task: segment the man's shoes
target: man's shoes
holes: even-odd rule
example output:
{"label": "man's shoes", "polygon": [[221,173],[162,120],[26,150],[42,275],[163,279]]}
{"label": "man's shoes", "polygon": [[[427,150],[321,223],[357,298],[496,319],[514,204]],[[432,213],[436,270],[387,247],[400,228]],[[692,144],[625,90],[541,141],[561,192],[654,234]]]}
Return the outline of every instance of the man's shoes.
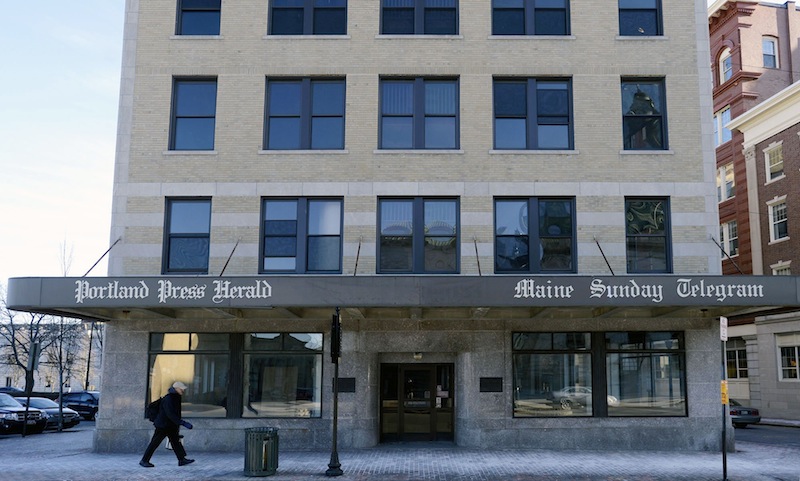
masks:
{"label": "man's shoes", "polygon": [[179,466],[184,466],[192,463],[195,461],[194,459],[184,458],[180,460],[179,461]]}
{"label": "man's shoes", "polygon": [[142,459],[139,463],[139,465],[146,468],[150,468],[154,467],[154,464],[151,463],[143,460]]}

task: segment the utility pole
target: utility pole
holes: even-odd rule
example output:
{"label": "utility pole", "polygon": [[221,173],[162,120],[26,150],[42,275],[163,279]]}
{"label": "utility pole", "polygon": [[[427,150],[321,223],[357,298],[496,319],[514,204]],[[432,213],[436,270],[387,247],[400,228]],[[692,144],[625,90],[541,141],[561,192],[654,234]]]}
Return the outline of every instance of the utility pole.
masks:
{"label": "utility pole", "polygon": [[333,390],[333,419],[332,442],[332,449],[330,461],[326,472],[326,476],[341,476],[343,472],[339,461],[337,448],[338,424],[338,389],[339,367],[339,359],[341,355],[341,333],[340,308],[336,307],[335,313],[332,317],[331,332],[331,359],[334,365]]}

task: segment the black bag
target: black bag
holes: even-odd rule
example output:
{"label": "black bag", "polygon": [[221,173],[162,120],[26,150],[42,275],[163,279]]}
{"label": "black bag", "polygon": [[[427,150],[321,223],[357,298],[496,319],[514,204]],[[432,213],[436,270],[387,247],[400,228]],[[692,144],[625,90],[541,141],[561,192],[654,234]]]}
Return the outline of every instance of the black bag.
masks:
{"label": "black bag", "polygon": [[149,421],[154,422],[160,410],[161,402],[163,398],[160,398],[152,402],[147,405],[145,413],[146,416]]}

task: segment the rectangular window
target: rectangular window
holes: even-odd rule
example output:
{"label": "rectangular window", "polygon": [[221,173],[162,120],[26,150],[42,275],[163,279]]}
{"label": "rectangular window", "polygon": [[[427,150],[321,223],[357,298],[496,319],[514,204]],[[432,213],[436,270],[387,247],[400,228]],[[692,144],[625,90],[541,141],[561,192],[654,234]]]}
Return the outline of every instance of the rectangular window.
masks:
{"label": "rectangular window", "polygon": [[766,166],[766,175],[767,183],[778,179],[784,177],[784,164],[782,146],[780,142],[769,146],[766,150],[764,150]]}
{"label": "rectangular window", "polygon": [[738,255],[738,224],[736,220],[721,224],[720,229],[720,238],[721,244],[725,252],[721,254],[724,259],[728,256],[732,257]]}
{"label": "rectangular window", "polygon": [[381,106],[380,133],[380,149],[459,149],[458,94],[458,81],[453,79],[440,79],[416,78],[414,79],[383,79],[380,83],[380,102]]}
{"label": "rectangular window", "polygon": [[149,353],[148,402],[164,396],[174,381],[180,381],[188,386],[182,398],[182,413],[184,417],[238,418],[242,417],[303,418],[319,418],[321,413],[322,359],[323,333],[150,333]]}
{"label": "rectangular window", "polygon": [[619,34],[622,36],[662,36],[661,0],[619,0]]}
{"label": "rectangular window", "polygon": [[762,38],[763,66],[766,68],[778,68],[777,43],[777,39],[773,37],[766,36]]}
{"label": "rectangular window", "polygon": [[270,0],[270,20],[269,35],[345,35],[347,31],[347,0]]}
{"label": "rectangular window", "polygon": [[381,34],[434,35],[458,35],[458,0],[381,0]]}
{"label": "rectangular window", "polygon": [[730,163],[723,166],[718,169],[716,182],[717,187],[718,203],[732,198],[736,195],[736,189],[733,163]]}
{"label": "rectangular window", "polygon": [[779,353],[780,371],[779,379],[782,381],[796,381],[800,380],[800,344],[800,333],[776,334],[776,346]]}
{"label": "rectangular window", "polygon": [[746,342],[741,338],[731,338],[726,344],[726,352],[727,374],[727,379],[744,379],[748,378],[748,374],[746,348]]}
{"label": "rectangular window", "polygon": [[171,124],[170,150],[214,150],[214,144],[217,85],[217,79],[175,79],[173,85],[172,113]]}
{"label": "rectangular window", "polygon": [[666,105],[664,79],[623,79],[621,84],[623,121],[624,150],[667,150],[666,118]]}
{"label": "rectangular window", "polygon": [[229,334],[205,333],[150,333],[148,399],[152,401],[164,396],[175,381],[180,381],[188,386],[182,397],[182,417],[226,417],[229,373],[231,362]]}
{"label": "rectangular window", "polygon": [[612,417],[623,416],[686,416],[687,412],[686,400],[685,353],[683,334],[678,332],[610,332],[605,334],[606,352],[607,394],[619,401],[608,406],[608,415]]}
{"label": "rectangular window", "polygon": [[166,200],[165,233],[165,245],[163,273],[207,274],[209,263],[211,199],[188,199],[172,198]]}
{"label": "rectangular window", "polygon": [[492,0],[492,35],[570,35],[569,20],[569,0]]}
{"label": "rectangular window", "polygon": [[732,133],[730,129],[726,128],[726,126],[731,120],[731,115],[730,108],[726,107],[714,115],[715,141],[715,146],[718,146],[732,139]]}
{"label": "rectangular window", "polygon": [[178,16],[176,24],[176,35],[220,35],[220,27],[221,0],[178,0]]}
{"label": "rectangular window", "polygon": [[720,84],[721,84],[732,78],[733,70],[733,58],[730,49],[725,48],[720,56]]}
{"label": "rectangular window", "polygon": [[458,273],[459,250],[458,227],[459,206],[457,199],[439,198],[416,198],[379,199],[379,232],[378,273]]}
{"label": "rectangular window", "polygon": [[344,79],[315,79],[305,78],[296,80],[268,79],[266,96],[267,100],[264,145],[266,150],[340,150],[344,148],[345,84]]}
{"label": "rectangular window", "polygon": [[319,333],[251,333],[244,337],[244,379],[242,417],[321,418],[322,360],[322,349],[323,335]]}
{"label": "rectangular window", "polygon": [[788,238],[788,227],[787,206],[784,199],[783,201],[772,204],[768,206],[770,222],[771,222],[770,241],[772,242],[786,238]]}
{"label": "rectangular window", "polygon": [[504,79],[494,81],[494,149],[513,149],[528,150],[551,149],[571,149],[573,144],[572,127],[572,95],[570,80],[548,79]]}
{"label": "rectangular window", "polygon": [[587,333],[515,333],[512,335],[514,394],[514,417],[592,416],[593,412],[591,335]]}
{"label": "rectangular window", "polygon": [[341,199],[307,198],[270,198],[262,200],[262,262],[259,273],[285,272],[296,273],[341,273],[342,241],[342,215],[343,203]]}
{"label": "rectangular window", "polygon": [[657,198],[625,198],[626,247],[627,267],[627,273],[670,273],[672,269],[671,264],[671,249],[669,214],[669,199]]}
{"label": "rectangular window", "polygon": [[790,265],[792,261],[779,261],[779,262],[770,266],[772,270],[772,275],[779,276],[792,276]]}
{"label": "rectangular window", "polygon": [[[553,272],[574,273],[576,269],[575,198],[497,198],[495,202],[495,271],[499,273],[504,272],[528,272],[532,273]],[[534,253],[532,259],[529,253]]]}

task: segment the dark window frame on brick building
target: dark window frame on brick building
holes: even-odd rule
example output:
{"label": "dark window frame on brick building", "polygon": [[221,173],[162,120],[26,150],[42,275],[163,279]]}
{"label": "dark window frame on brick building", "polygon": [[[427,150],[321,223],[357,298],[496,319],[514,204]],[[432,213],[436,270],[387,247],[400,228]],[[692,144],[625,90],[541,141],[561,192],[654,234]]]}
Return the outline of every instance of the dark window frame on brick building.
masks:
{"label": "dark window frame on brick building", "polygon": [[628,273],[672,273],[671,211],[668,197],[625,197],[626,256]]}
{"label": "dark window frame on brick building", "polygon": [[217,90],[217,78],[174,78],[173,85],[169,150],[185,151],[198,150],[214,150]]}
{"label": "dark window frame on brick building", "polygon": [[459,30],[458,21],[458,0],[381,0],[381,34],[388,35],[457,35]]}
{"label": "dark window frame on brick building", "polygon": [[459,148],[459,79],[449,78],[418,78],[383,78],[380,83],[380,110],[379,149],[423,149],[454,150]]}
{"label": "dark window frame on brick building", "polygon": [[529,150],[568,150],[573,148],[572,87],[570,79],[504,78],[494,79],[493,92],[494,118],[494,148],[499,150],[506,149]]}
{"label": "dark window frame on brick building", "polygon": [[176,21],[176,35],[193,35],[216,36],[220,34],[221,5],[221,0],[178,0],[178,13]]}
{"label": "dark window frame on brick building", "polygon": [[619,10],[619,36],[659,36],[663,35],[663,25],[661,0],[619,0],[618,6]]}
{"label": "dark window frame on brick building", "polygon": [[162,267],[162,274],[207,274],[209,266],[211,216],[211,198],[203,197],[174,197],[166,199]]}
{"label": "dark window frame on brick building", "polygon": [[623,147],[625,151],[638,150],[668,150],[667,119],[667,107],[665,79],[661,78],[622,78],[621,87],[623,134]]}
{"label": "dark window frame on brick building", "polygon": [[345,108],[346,85],[343,78],[268,78],[266,86],[266,100],[264,134],[264,150],[344,150]]}
{"label": "dark window frame on brick building", "polygon": [[569,0],[492,0],[492,35],[552,35],[559,36],[570,35],[570,23]]}
{"label": "dark window frame on brick building", "polygon": [[269,7],[269,35],[347,35],[347,0],[270,0]]}

